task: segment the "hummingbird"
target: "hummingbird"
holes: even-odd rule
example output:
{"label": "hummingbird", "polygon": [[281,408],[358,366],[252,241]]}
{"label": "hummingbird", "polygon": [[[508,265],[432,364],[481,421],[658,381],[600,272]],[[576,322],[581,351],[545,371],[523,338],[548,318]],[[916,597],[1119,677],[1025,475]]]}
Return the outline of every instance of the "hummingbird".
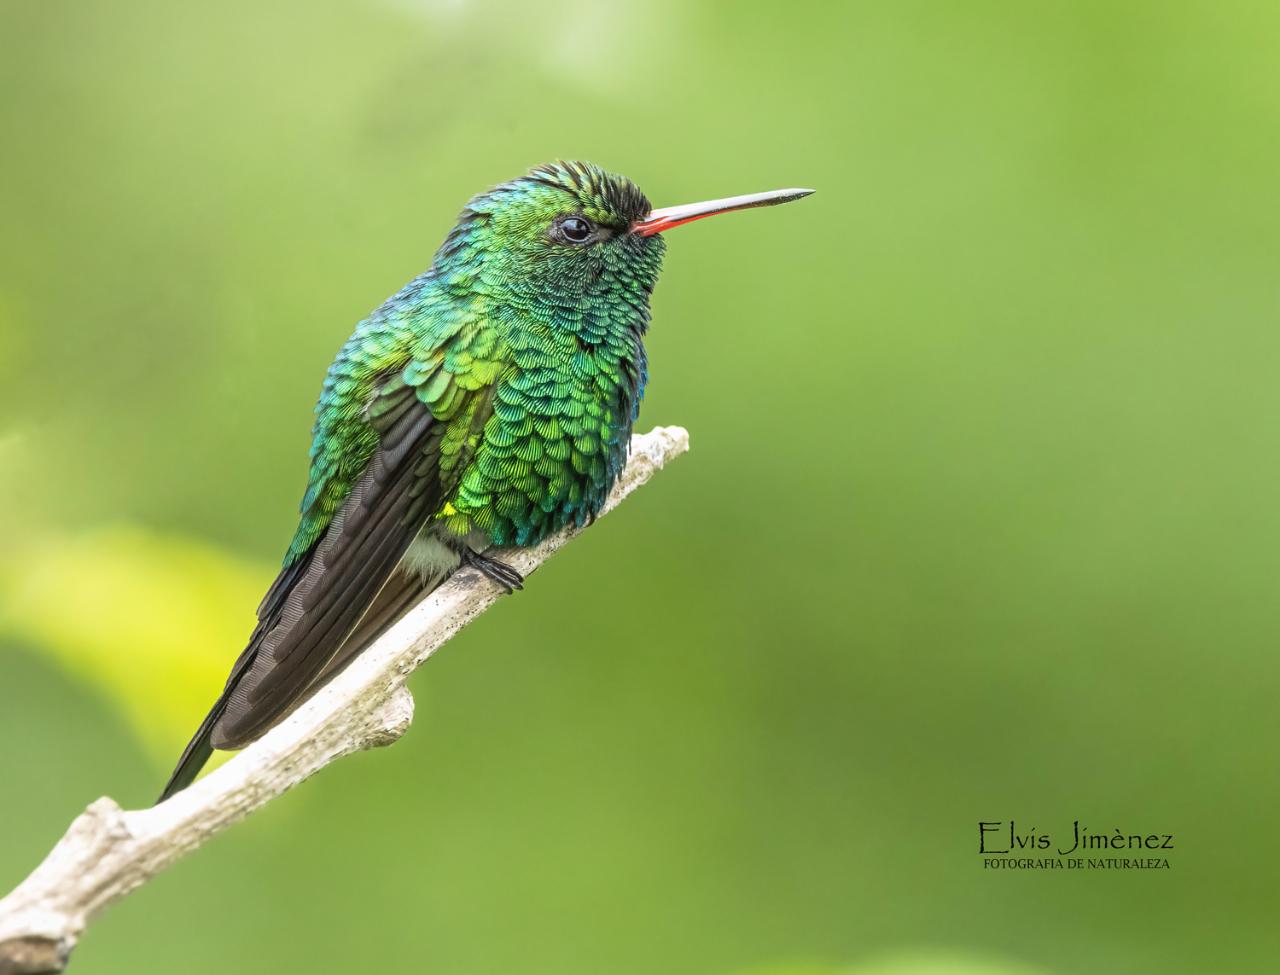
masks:
{"label": "hummingbird", "polygon": [[512,567],[484,553],[491,547],[532,546],[567,524],[584,526],[598,513],[623,465],[649,372],[643,341],[650,318],[650,299],[663,261],[665,231],[713,215],[798,200],[812,190],[786,189],[654,210],[634,182],[587,162],[557,161],[482,193],[468,202],[429,266],[358,325],[326,373],[316,410],[309,471],[299,522],[279,573],[257,609],[257,623],[217,699],[183,752],[159,802],[190,785],[215,749],[237,750],[262,736],[459,567],[473,568],[510,594],[524,581]]}

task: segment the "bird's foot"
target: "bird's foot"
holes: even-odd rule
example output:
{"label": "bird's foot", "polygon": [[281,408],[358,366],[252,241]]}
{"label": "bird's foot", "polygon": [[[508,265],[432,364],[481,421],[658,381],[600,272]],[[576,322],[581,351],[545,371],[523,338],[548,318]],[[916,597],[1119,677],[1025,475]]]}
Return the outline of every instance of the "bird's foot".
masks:
{"label": "bird's foot", "polygon": [[524,577],[512,567],[501,561],[476,552],[468,547],[462,551],[461,564],[475,569],[510,594],[523,588]]}

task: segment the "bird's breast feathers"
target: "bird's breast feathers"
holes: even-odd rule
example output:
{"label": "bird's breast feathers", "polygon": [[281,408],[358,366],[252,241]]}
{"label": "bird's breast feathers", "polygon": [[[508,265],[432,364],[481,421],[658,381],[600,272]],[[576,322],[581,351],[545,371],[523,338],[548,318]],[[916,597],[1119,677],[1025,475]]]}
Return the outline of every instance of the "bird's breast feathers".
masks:
{"label": "bird's breast feathers", "polygon": [[454,531],[479,529],[496,545],[530,545],[568,523],[583,524],[597,513],[625,459],[637,397],[640,392],[639,365],[628,356],[577,347],[568,356],[556,354],[524,336],[511,347],[511,359],[493,387],[483,427],[470,457],[440,517]]}

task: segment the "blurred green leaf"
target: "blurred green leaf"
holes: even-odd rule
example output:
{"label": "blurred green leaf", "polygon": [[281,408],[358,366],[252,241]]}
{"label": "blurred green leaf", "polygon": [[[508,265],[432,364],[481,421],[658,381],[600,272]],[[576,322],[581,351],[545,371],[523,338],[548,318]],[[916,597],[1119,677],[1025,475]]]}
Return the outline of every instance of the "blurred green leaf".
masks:
{"label": "blurred green leaf", "polygon": [[119,526],[71,537],[51,537],[29,545],[0,571],[0,637],[0,649],[14,641],[49,655],[71,676],[98,689],[117,707],[161,766],[170,764],[221,687],[234,656],[252,627],[254,606],[270,580],[270,572],[203,543],[178,536],[159,536],[136,527]]}

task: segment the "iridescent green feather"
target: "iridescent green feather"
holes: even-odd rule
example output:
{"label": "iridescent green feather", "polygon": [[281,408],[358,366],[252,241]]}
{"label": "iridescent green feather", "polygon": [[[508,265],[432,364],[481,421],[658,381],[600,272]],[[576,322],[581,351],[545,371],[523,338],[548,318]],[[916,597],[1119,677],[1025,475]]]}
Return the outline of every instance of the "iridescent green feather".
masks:
{"label": "iridescent green feather", "polygon": [[[432,269],[412,282],[359,325],[328,373],[317,409],[310,478],[298,530],[287,553],[286,566],[300,559],[322,536],[379,446],[368,414],[377,392],[400,383],[411,387],[441,425],[439,473],[446,500],[433,515],[441,530],[461,536],[478,529],[494,544],[532,544],[566,523],[582,524],[598,511],[622,463],[647,374],[642,337],[647,326],[649,297],[659,270],[663,246],[661,237],[642,238],[625,232],[650,206],[635,185],[583,162],[545,166],[472,200],[437,254]],[[572,213],[586,217],[602,235],[590,248],[575,247],[547,235],[556,220]]]}

